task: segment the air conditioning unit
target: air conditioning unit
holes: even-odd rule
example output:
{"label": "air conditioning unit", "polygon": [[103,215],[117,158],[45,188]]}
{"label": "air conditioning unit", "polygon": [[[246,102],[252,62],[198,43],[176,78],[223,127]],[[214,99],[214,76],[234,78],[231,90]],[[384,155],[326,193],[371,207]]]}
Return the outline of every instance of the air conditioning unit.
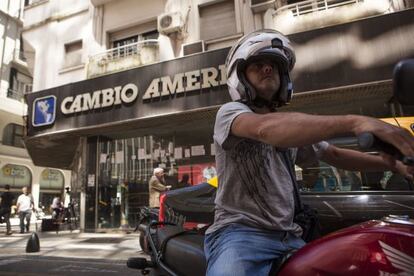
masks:
{"label": "air conditioning unit", "polygon": [[180,12],[173,12],[171,13],[166,13],[158,16],[158,32],[162,34],[166,35],[177,32],[182,32],[184,23]]}
{"label": "air conditioning unit", "polygon": [[192,42],[192,43],[183,44],[182,46],[183,52],[183,56],[191,55],[192,54],[204,52],[205,48],[204,41],[201,40],[201,41]]}
{"label": "air conditioning unit", "polygon": [[270,8],[275,8],[275,0],[249,0],[249,4],[251,9],[256,13],[265,11]]}

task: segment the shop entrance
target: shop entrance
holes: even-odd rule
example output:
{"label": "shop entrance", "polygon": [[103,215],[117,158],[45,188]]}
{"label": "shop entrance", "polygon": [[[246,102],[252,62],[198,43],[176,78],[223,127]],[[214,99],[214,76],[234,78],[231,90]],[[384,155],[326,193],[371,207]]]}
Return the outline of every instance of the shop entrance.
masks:
{"label": "shop entrance", "polygon": [[171,185],[173,189],[185,186],[198,184],[206,181],[216,173],[214,161],[213,130],[213,124],[210,119],[199,123],[192,122],[191,126],[177,122],[175,126],[151,130],[151,134],[138,133],[132,137],[127,138],[114,136],[99,137],[97,161],[98,162],[97,223],[97,228],[135,228],[137,220],[137,216],[141,207],[148,206],[149,200],[148,182],[152,175],[154,168],[161,167],[165,173],[166,185]]}

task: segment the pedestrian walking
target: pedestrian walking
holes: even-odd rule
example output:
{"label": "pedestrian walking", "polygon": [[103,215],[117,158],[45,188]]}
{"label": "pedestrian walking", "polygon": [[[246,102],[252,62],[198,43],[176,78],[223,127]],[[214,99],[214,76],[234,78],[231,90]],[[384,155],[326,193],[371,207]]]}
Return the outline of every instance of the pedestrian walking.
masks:
{"label": "pedestrian walking", "polygon": [[0,223],[6,223],[6,235],[10,235],[12,234],[10,222],[11,208],[13,201],[14,197],[10,192],[10,187],[9,185],[5,185],[5,190],[0,197]]}
{"label": "pedestrian walking", "polygon": [[158,208],[160,205],[159,198],[161,193],[166,191],[172,187],[168,185],[166,185],[164,175],[164,170],[161,168],[155,168],[153,172],[153,176],[150,178],[149,183],[149,206],[152,208]]}
{"label": "pedestrian walking", "polygon": [[[34,202],[33,197],[32,195],[28,193],[28,191],[27,187],[23,187],[22,190],[23,193],[18,197],[17,204],[17,213],[19,214],[20,224],[20,233],[28,232],[29,232],[30,226],[30,221],[32,213],[32,211],[34,208]],[[26,220],[26,226],[24,222],[24,221]]]}

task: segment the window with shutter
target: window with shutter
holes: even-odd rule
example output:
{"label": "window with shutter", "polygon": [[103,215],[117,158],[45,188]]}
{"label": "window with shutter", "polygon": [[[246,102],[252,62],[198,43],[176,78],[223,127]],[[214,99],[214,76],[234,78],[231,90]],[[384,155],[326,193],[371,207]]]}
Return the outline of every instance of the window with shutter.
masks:
{"label": "window with shutter", "polygon": [[202,6],[199,7],[200,21],[200,38],[203,40],[209,40],[216,39],[233,35],[237,33],[236,25],[235,10],[234,1],[222,1],[211,4]]}
{"label": "window with shutter", "polygon": [[65,44],[64,49],[65,47],[65,56],[64,67],[71,67],[82,64],[82,41],[80,40],[78,41],[77,41]]}

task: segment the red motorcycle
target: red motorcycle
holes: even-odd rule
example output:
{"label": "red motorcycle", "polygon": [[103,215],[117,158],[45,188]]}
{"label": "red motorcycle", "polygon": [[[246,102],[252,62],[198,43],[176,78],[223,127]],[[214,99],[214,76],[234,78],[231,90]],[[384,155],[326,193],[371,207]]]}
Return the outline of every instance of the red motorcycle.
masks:
{"label": "red motorcycle", "polygon": [[[414,275],[414,220],[406,216],[396,216],[390,215],[378,220],[373,220],[340,230],[313,241],[297,251],[289,254],[274,263],[270,275],[355,275]],[[204,228],[196,228],[192,230],[185,229],[182,216],[171,214],[172,219],[165,221],[153,221],[146,225],[141,225],[140,229],[145,233],[145,239],[149,246],[146,251],[150,254],[151,260],[143,258],[130,258],[127,263],[128,267],[141,270],[142,274],[147,274],[152,270],[159,275],[205,275],[206,269],[206,262],[204,254]],[[394,74],[394,96],[401,104],[414,104],[414,91],[409,91],[414,85],[414,60],[407,60],[397,64]],[[382,151],[395,156],[405,163],[410,164],[414,162],[413,157],[404,157],[394,147],[375,138],[372,134],[367,133],[358,137],[360,147],[365,150],[376,151]]]}
{"label": "red motorcycle", "polygon": [[282,267],[278,275],[414,275],[414,220],[411,220],[407,217],[397,217],[389,216],[379,220],[369,221],[334,233],[312,242],[308,244],[293,255]]}

